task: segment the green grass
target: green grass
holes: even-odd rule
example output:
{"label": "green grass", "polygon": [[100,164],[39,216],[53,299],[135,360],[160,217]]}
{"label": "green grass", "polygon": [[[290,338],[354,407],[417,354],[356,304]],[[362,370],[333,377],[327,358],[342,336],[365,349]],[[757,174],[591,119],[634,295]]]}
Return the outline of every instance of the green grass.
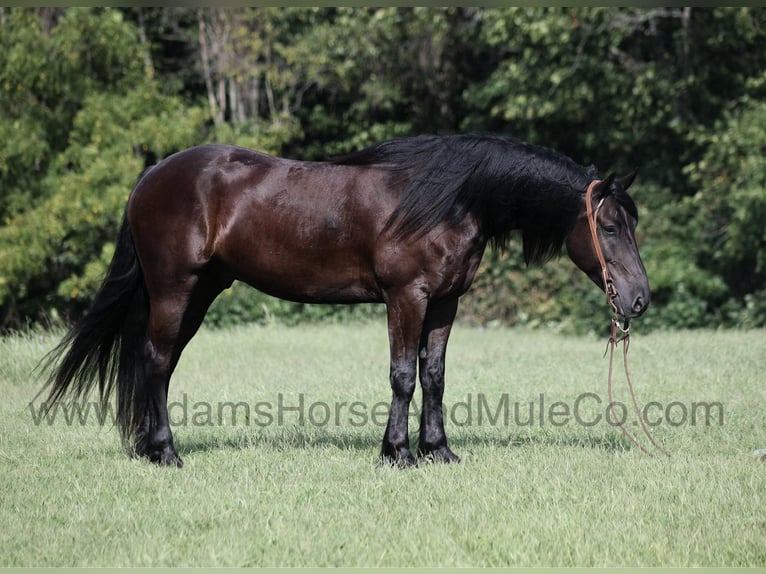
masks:
{"label": "green grass", "polygon": [[[184,469],[161,468],[123,456],[115,428],[57,422],[35,425],[27,404],[40,387],[30,370],[55,341],[50,335],[33,334],[0,339],[0,565],[140,566],[149,565],[384,565],[582,565],[766,565],[766,516],[763,511],[766,468],[752,452],[766,446],[764,363],[766,332],[641,333],[639,321],[631,348],[631,371],[640,401],[670,405],[675,420],[695,402],[721,402],[725,424],[659,424],[654,437],[674,454],[670,460],[643,455],[604,422],[588,427],[576,423],[516,425],[512,406],[518,402],[525,421],[530,400],[537,407],[543,392],[546,411],[556,400],[572,405],[582,393],[594,393],[580,414],[590,422],[606,408],[606,367],[601,339],[558,336],[550,333],[456,328],[449,348],[445,404],[455,415],[446,428],[453,448],[464,459],[460,465],[424,465],[407,471],[377,466],[376,459],[383,428],[371,420],[351,419],[346,405],[326,425],[297,424],[297,414],[287,413],[281,425],[252,413],[250,420],[202,425],[206,410],[196,403],[263,402],[293,406],[303,397],[306,420],[311,406],[315,422],[324,422],[324,406],[361,401],[368,410],[389,398],[385,325],[242,328],[201,332],[187,349],[171,384],[171,401],[186,402],[187,422],[175,426],[176,445],[187,463]],[[479,393],[494,408],[505,395],[510,408],[509,425],[476,421]],[[616,397],[630,404],[620,378]],[[472,424],[465,423],[468,399],[472,404]]]}

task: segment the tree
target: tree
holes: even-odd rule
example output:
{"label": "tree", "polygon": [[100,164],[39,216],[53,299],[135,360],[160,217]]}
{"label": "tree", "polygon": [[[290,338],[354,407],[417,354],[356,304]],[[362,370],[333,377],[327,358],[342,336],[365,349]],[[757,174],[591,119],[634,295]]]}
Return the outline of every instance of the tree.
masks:
{"label": "tree", "polygon": [[[149,164],[196,141],[205,115],[197,108],[184,106],[180,100],[163,93],[158,82],[147,75],[136,28],[124,22],[120,11],[87,9],[64,11],[52,19],[46,11],[14,11],[5,24],[16,39],[13,50],[2,63],[6,70],[15,70],[16,93],[1,124],[5,137],[2,143],[21,141],[15,126],[28,126],[22,134],[47,144],[33,146],[39,152],[20,157],[33,191],[20,191],[11,185],[5,195],[6,217],[0,229],[0,321],[5,325],[18,323],[26,317],[42,318],[53,311],[81,311],[100,282],[127,196],[139,173]],[[47,76],[58,71],[23,64],[47,59],[52,45],[63,51],[54,61],[64,60],[61,78]],[[6,182],[20,169],[15,159],[6,152]],[[45,90],[49,80],[57,80],[48,97]]]}
{"label": "tree", "polygon": [[[76,314],[85,307],[110,255],[112,238],[129,191],[142,169],[181,148],[216,140],[303,159],[326,159],[394,136],[472,131],[505,133],[561,151],[582,164],[595,163],[604,174],[639,166],[639,178],[631,189],[640,210],[639,239],[653,290],[653,304],[642,322],[646,326],[766,325],[763,144],[765,132],[766,11],[747,8],[336,8],[126,8],[122,9],[0,8],[0,327],[53,313]],[[517,248],[505,253],[489,252],[469,298],[475,320],[522,324],[554,324],[571,329],[598,329],[592,310],[601,298],[584,276],[565,265],[526,270]],[[243,317],[264,302],[235,294],[229,300]],[[298,307],[286,305],[278,312],[303,314]]]}
{"label": "tree", "polygon": [[[725,282],[728,294],[742,302],[749,296],[748,303],[760,305],[761,313],[766,309],[766,138],[766,103],[761,99],[746,97],[730,110],[703,139],[707,142],[707,150],[701,160],[687,166],[690,179],[698,190],[688,201],[693,217],[695,246],[694,251],[700,266],[716,274]],[[758,82],[760,89],[765,85],[766,75]]]}
{"label": "tree", "polygon": [[304,38],[305,46],[313,53],[322,54],[312,72],[315,83],[304,97],[304,105],[296,112],[302,123],[303,137],[290,143],[287,148],[291,154],[317,159],[349,152],[388,138],[427,132],[451,133],[459,130],[464,111],[463,93],[473,79],[485,73],[483,47],[477,40],[479,8],[421,8],[339,8],[326,12],[324,22],[313,27]]}

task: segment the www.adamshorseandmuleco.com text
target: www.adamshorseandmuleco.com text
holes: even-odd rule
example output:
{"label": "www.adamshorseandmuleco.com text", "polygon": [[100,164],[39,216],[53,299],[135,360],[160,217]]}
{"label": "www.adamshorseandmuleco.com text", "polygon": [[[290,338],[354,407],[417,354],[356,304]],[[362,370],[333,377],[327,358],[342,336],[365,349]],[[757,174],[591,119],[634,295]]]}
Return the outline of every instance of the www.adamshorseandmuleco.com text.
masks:
{"label": "www.adamshorseandmuleco.com text", "polygon": [[[277,394],[267,399],[210,402],[195,400],[185,393],[167,403],[171,426],[248,426],[261,427],[280,426],[349,427],[386,426],[390,405],[383,401],[371,403],[351,400],[325,400],[303,394]],[[618,401],[610,403],[595,392],[586,392],[565,401],[541,393],[534,399],[515,399],[508,393],[493,395],[480,393],[467,395],[460,399],[442,404],[445,422],[456,427],[564,427],[570,425],[588,427],[636,423],[632,406]],[[726,409],[721,401],[662,401],[650,400],[640,406],[640,415],[647,427],[670,426],[724,426]],[[114,425],[117,416],[112,402],[103,405],[97,400],[54,405],[49,409],[45,403],[27,405],[34,425]],[[420,406],[417,400],[412,400],[409,413],[414,422],[420,419]]]}

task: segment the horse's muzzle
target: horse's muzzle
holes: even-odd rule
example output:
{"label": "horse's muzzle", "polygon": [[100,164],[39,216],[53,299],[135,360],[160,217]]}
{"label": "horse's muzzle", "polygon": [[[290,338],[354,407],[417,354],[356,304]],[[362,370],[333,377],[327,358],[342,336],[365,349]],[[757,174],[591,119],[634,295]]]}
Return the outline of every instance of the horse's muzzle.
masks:
{"label": "horse's muzzle", "polygon": [[[650,301],[650,294],[637,294],[631,297],[626,297],[624,300],[621,294],[616,298],[615,303],[620,315],[628,319],[640,317],[645,312],[649,305]],[[624,305],[625,301],[630,301],[629,306]]]}

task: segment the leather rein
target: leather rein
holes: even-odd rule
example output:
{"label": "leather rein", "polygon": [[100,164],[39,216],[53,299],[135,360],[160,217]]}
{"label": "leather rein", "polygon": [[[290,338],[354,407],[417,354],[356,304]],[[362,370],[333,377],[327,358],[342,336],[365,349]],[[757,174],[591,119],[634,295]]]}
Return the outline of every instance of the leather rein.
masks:
{"label": "leather rein", "polygon": [[[629,347],[630,327],[629,319],[625,318],[622,326],[619,320],[620,316],[616,304],[618,293],[616,286],[609,273],[597,233],[597,215],[605,200],[606,196],[599,201],[594,209],[593,204],[593,192],[601,180],[594,180],[589,185],[586,192],[586,214],[594,247],[600,264],[604,288],[611,311],[611,333],[607,344],[609,353],[608,390],[609,407],[613,421],[619,428],[624,436],[643,452],[652,456],[650,452],[638,442],[636,438],[624,426],[616,414],[613,399],[613,366],[615,349],[618,342],[623,341],[623,362],[626,379],[635,412],[644,433],[654,447],[665,455],[670,457],[670,453],[657,443],[647,428],[636,398],[629,372],[627,356]],[[621,335],[618,339],[618,330]]]}

